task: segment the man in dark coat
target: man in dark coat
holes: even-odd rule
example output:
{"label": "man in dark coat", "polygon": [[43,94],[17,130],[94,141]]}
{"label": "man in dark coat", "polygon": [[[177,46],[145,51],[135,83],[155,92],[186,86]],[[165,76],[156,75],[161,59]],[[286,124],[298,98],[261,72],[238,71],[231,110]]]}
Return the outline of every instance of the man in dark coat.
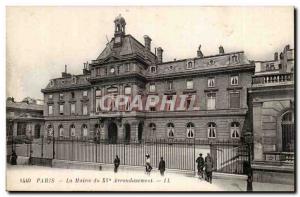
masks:
{"label": "man in dark coat", "polygon": [[114,160],[114,172],[117,173],[119,165],[120,165],[120,160],[117,154],[116,157]]}
{"label": "man in dark coat", "polygon": [[160,160],[158,168],[160,172],[161,176],[164,176],[165,168],[165,160],[164,162],[163,157],[161,157],[161,160]]}
{"label": "man in dark coat", "polygon": [[13,151],[11,157],[11,165],[17,165],[17,155],[15,151]]}
{"label": "man in dark coat", "polygon": [[200,175],[203,179],[203,174],[204,162],[204,158],[203,158],[201,153],[200,153],[198,158],[196,160],[198,172],[198,176],[200,177]]}
{"label": "man in dark coat", "polygon": [[206,180],[211,183],[212,183],[212,179],[213,163],[212,158],[208,152],[207,155],[205,159],[205,166]]}

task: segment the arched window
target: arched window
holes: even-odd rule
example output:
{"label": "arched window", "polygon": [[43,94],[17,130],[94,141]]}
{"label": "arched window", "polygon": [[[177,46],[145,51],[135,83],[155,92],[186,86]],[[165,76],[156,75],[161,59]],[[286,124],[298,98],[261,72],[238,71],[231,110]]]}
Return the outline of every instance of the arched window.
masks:
{"label": "arched window", "polygon": [[150,123],[149,126],[150,131],[149,136],[150,138],[150,136],[154,137],[155,135],[156,128],[156,124],[154,123]]}
{"label": "arched window", "polygon": [[194,138],[194,124],[191,122],[190,121],[187,125],[186,129],[187,133],[187,138]]}
{"label": "arched window", "polygon": [[59,135],[60,137],[64,136],[64,130],[63,125],[59,125],[58,129],[59,131]]}
{"label": "arched window", "polygon": [[175,128],[173,123],[168,123],[167,126],[167,133],[169,138],[173,138],[174,136]]}
{"label": "arched window", "polygon": [[240,138],[240,124],[237,122],[232,122],[231,125],[230,132],[231,138]]}
{"label": "arched window", "polygon": [[282,134],[282,151],[285,152],[293,152],[294,150],[295,138],[294,121],[294,117],[292,112],[290,110],[283,115],[281,120]]}
{"label": "arched window", "polygon": [[95,138],[100,137],[100,125],[99,124],[95,124],[94,138],[95,137],[97,137]]}
{"label": "arched window", "polygon": [[75,126],[73,123],[70,127],[70,136],[73,137],[75,136]]}
{"label": "arched window", "polygon": [[216,138],[216,124],[214,122],[210,122],[209,124],[208,122],[208,138]]}
{"label": "arched window", "polygon": [[82,127],[82,136],[85,137],[88,135],[88,128],[86,124],[83,124]]}
{"label": "arched window", "polygon": [[53,127],[50,123],[47,127],[47,136],[53,136],[54,131],[53,133]]}

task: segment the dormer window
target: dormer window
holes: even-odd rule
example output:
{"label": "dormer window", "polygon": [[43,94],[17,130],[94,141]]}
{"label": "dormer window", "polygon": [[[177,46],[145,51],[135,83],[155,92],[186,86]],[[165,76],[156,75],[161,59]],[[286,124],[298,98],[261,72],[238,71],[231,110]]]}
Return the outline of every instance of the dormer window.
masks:
{"label": "dormer window", "polygon": [[156,73],[156,66],[151,66],[150,69],[151,74],[152,73]]}
{"label": "dormer window", "polygon": [[230,81],[231,85],[238,85],[239,81],[239,77],[237,76],[231,76]]}
{"label": "dormer window", "polygon": [[234,63],[238,63],[238,56],[236,55],[232,55],[231,58],[232,62]]}
{"label": "dormer window", "polygon": [[110,73],[113,74],[115,73],[115,68],[113,66],[110,70]]}
{"label": "dormer window", "polygon": [[50,87],[53,87],[54,85],[54,80],[51,80],[50,83]]}
{"label": "dormer window", "polygon": [[215,78],[208,78],[208,87],[215,87]]}
{"label": "dormer window", "polygon": [[73,76],[72,79],[72,83],[75,84],[76,84],[76,80],[77,81],[75,76]]}
{"label": "dormer window", "polygon": [[216,62],[212,59],[210,60],[209,60],[208,64],[210,65],[214,65],[215,63]]}
{"label": "dormer window", "polygon": [[149,87],[149,91],[151,92],[155,92],[156,91],[156,87],[154,83],[151,83]]}
{"label": "dormer window", "polygon": [[192,61],[187,61],[186,68],[187,69],[193,69],[194,65],[194,62]]}

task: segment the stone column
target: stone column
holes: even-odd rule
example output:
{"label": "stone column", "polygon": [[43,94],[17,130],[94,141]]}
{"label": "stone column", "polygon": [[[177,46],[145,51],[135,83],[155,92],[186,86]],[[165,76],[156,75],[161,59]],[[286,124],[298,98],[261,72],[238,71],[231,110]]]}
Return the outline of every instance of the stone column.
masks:
{"label": "stone column", "polygon": [[131,140],[138,140],[138,123],[140,122],[137,121],[135,121],[131,123]]}
{"label": "stone column", "polygon": [[254,146],[254,160],[257,161],[264,160],[263,151],[263,140],[264,136],[262,128],[262,121],[261,123],[262,117],[261,113],[262,111],[262,102],[254,102],[253,105],[253,128]]}
{"label": "stone column", "polygon": [[13,123],[13,136],[17,136],[17,130],[18,124],[15,120]]}

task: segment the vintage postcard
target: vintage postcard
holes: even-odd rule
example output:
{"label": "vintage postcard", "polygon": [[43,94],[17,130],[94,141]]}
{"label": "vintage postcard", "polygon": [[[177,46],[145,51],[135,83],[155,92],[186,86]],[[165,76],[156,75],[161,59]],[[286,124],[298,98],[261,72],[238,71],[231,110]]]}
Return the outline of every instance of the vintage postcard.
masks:
{"label": "vintage postcard", "polygon": [[6,12],[6,191],[152,191],[165,192],[172,191],[195,192],[274,192],[278,191],[295,192],[295,142],[294,37],[294,6],[262,7],[178,7],[49,7],[7,6]]}

